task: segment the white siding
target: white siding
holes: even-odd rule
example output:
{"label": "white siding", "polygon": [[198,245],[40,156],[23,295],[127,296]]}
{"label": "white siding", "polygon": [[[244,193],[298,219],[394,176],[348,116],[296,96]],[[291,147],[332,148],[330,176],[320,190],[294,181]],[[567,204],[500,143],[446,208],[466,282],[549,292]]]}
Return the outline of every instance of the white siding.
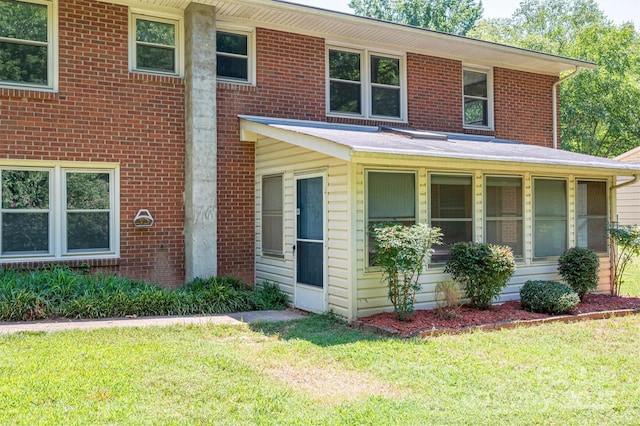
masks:
{"label": "white siding", "polygon": [[[617,217],[613,219],[623,225],[640,225],[640,182],[635,184],[622,187],[616,190]],[[637,148],[618,157],[620,161],[636,164],[640,164],[640,150]],[[625,176],[617,178],[617,185],[631,180],[633,178]]]}
{"label": "white siding", "polygon": [[[347,163],[309,150],[271,139],[263,139],[256,142],[256,176],[255,183],[256,205],[256,229],[255,278],[257,283],[267,280],[278,283],[293,302],[294,288],[294,253],[296,217],[295,212],[295,175],[311,172],[326,172],[325,187],[327,226],[325,237],[327,258],[327,310],[346,317],[350,316],[349,311],[349,221],[350,209],[348,185],[349,168]],[[261,189],[262,175],[283,174],[284,198],[284,254],[282,258],[262,255],[261,242]]]}

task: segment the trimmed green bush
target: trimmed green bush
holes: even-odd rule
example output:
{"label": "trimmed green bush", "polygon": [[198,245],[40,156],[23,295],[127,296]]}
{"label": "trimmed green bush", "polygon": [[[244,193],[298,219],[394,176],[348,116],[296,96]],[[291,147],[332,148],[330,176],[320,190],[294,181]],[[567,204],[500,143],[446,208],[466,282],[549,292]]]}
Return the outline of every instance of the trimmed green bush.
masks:
{"label": "trimmed green bush", "polygon": [[472,305],[479,309],[487,310],[491,308],[492,302],[504,288],[515,271],[515,261],[510,247],[484,243],[462,242],[451,245],[451,259],[446,263],[445,272],[451,274],[452,278],[464,288],[465,295],[470,299]]}
{"label": "trimmed green bush", "polygon": [[284,292],[282,292],[277,284],[268,281],[264,281],[261,286],[257,287],[251,296],[256,309],[261,310],[282,310],[286,308],[289,302],[288,297]]}
{"label": "trimmed green bush", "polygon": [[533,280],[528,280],[520,290],[521,304],[522,308],[532,312],[553,314],[551,315],[568,313],[577,306],[580,301],[578,294],[573,289],[566,285],[557,281]]}
{"label": "trimmed green bush", "polygon": [[561,255],[558,261],[558,270],[563,279],[578,295],[582,301],[584,296],[597,288],[598,276],[599,259],[597,255],[593,250],[586,248],[575,247],[567,250]]}
{"label": "trimmed green bush", "polygon": [[[255,291],[246,289],[242,282],[234,278],[222,278],[196,279],[182,287],[172,290],[140,281],[105,274],[91,275],[73,271],[67,267],[54,265],[45,269],[29,272],[0,269],[0,320],[31,320],[51,317],[94,318],[132,316],[204,314],[224,313],[258,309],[283,309],[286,305],[286,297],[274,284]],[[284,299],[284,304],[278,305]]]}

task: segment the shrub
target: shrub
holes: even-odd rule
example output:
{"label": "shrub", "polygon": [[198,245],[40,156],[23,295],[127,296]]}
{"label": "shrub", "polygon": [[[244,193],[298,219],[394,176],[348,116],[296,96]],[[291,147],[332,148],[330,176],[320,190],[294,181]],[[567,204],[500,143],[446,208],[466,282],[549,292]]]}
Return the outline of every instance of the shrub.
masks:
{"label": "shrub", "polygon": [[432,244],[440,244],[442,234],[438,228],[433,228],[425,224],[418,224],[408,227],[396,224],[381,224],[372,229],[376,259],[376,264],[382,268],[383,274],[382,279],[387,281],[389,298],[393,306],[396,318],[403,321],[409,321],[414,311],[415,294],[421,287],[418,282],[424,266],[432,254]]}
{"label": "shrub", "polygon": [[506,285],[515,271],[515,263],[512,251],[509,247],[483,243],[462,242],[451,245],[451,258],[447,263],[445,269],[464,289],[465,294],[470,300],[472,305],[483,310],[490,309],[493,299],[497,297]]}
{"label": "shrub", "polygon": [[599,259],[593,250],[586,248],[575,247],[567,250],[561,255],[558,261],[558,270],[563,279],[578,295],[583,301],[584,295],[597,288]]}
{"label": "shrub", "polygon": [[267,281],[263,281],[262,285],[256,288],[252,295],[252,300],[256,309],[261,310],[282,310],[286,308],[289,302],[288,297],[280,288],[277,284]]}
{"label": "shrub", "polygon": [[624,273],[627,266],[632,259],[640,255],[640,227],[636,225],[617,225],[607,227],[612,244],[612,248],[614,255],[615,266],[614,275],[612,278],[611,295],[620,296],[620,289],[624,281]]}
{"label": "shrub", "polygon": [[439,282],[436,286],[435,290],[436,296],[436,307],[439,316],[444,319],[453,319],[461,317],[459,311],[461,304],[461,300],[460,287],[458,283],[451,280]]}
{"label": "shrub", "polygon": [[521,303],[522,308],[526,310],[539,313],[558,314],[568,313],[577,306],[580,301],[578,294],[570,287],[557,281],[545,281],[541,280],[531,281],[526,282],[520,291]]}

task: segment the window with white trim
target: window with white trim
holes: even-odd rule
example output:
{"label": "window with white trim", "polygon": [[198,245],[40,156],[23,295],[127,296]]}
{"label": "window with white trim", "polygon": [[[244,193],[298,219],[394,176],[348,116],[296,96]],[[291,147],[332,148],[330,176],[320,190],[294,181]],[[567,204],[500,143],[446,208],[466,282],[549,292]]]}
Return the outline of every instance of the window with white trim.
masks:
{"label": "window with white trim", "polygon": [[253,83],[253,33],[249,31],[243,31],[228,29],[223,27],[216,32],[216,73],[218,80],[223,80],[239,83]]}
{"label": "window with white trim", "polygon": [[534,224],[534,258],[546,258],[559,256],[567,249],[568,231],[567,185],[565,179],[535,178],[533,182]]}
{"label": "window with white trim", "polygon": [[601,253],[606,253],[608,246],[608,238],[606,228],[608,220],[607,207],[607,182],[603,181],[598,181],[578,180],[576,184],[576,199],[577,221],[576,225],[577,233],[577,246],[588,248]]}
{"label": "window with white trim", "polygon": [[450,245],[459,242],[468,242],[473,240],[472,175],[430,174],[430,217],[431,225],[441,229],[443,236],[443,244],[435,246],[431,261],[435,263],[440,262],[446,262],[450,257]]}
{"label": "window with white trim", "polygon": [[334,114],[358,116],[366,118],[403,119],[404,86],[403,75],[403,61],[401,57],[364,51],[345,49],[329,48],[328,53],[328,113]]}
{"label": "window with white trim", "polygon": [[367,183],[367,213],[368,247],[368,261],[370,266],[375,265],[375,253],[372,239],[371,230],[375,225],[386,223],[395,223],[410,226],[416,224],[416,173],[412,171],[367,171],[366,175]]}
{"label": "window with white trim", "polygon": [[283,211],[284,207],[283,202],[283,175],[275,175],[273,176],[264,176],[262,179],[262,213],[261,220],[262,242],[262,253],[266,255],[283,256],[284,252],[283,245]]}
{"label": "window with white trim", "polygon": [[148,73],[154,73],[174,75],[179,75],[181,70],[180,57],[180,21],[138,14],[131,14],[131,36],[132,42],[131,67],[133,71]]}
{"label": "window with white trim", "polygon": [[12,259],[30,257],[53,258],[100,255],[116,255],[117,249],[116,169],[95,169],[65,168],[56,166],[48,168],[24,167],[18,168],[0,167],[0,258]]}
{"label": "window with white trim", "polygon": [[485,243],[510,246],[515,257],[523,257],[523,186],[521,177],[499,176],[486,176],[485,181]]}
{"label": "window with white trim", "polygon": [[477,128],[488,129],[493,128],[493,111],[492,88],[492,75],[491,71],[474,69],[463,69],[463,124],[465,128]]}
{"label": "window with white trim", "polygon": [[39,88],[54,88],[54,58],[57,53],[54,41],[55,21],[54,16],[56,3],[51,1],[33,0],[16,1],[12,0],[0,0],[0,84],[27,86]]}

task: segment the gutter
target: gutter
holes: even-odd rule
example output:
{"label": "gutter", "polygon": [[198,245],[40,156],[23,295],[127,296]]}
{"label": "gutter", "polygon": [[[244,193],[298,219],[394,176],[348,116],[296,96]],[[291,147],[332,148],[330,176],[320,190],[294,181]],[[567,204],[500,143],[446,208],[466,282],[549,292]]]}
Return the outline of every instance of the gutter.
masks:
{"label": "gutter", "polygon": [[555,82],[552,86],[552,102],[553,138],[553,148],[558,150],[558,108],[557,89],[561,83],[577,75],[583,68],[579,66],[575,66],[577,67],[568,75]]}
{"label": "gutter", "polygon": [[619,184],[615,185],[613,185],[610,189],[612,190],[617,189],[630,185],[634,184],[640,181],[640,174],[633,175],[633,177],[634,178],[629,181],[623,182]]}

